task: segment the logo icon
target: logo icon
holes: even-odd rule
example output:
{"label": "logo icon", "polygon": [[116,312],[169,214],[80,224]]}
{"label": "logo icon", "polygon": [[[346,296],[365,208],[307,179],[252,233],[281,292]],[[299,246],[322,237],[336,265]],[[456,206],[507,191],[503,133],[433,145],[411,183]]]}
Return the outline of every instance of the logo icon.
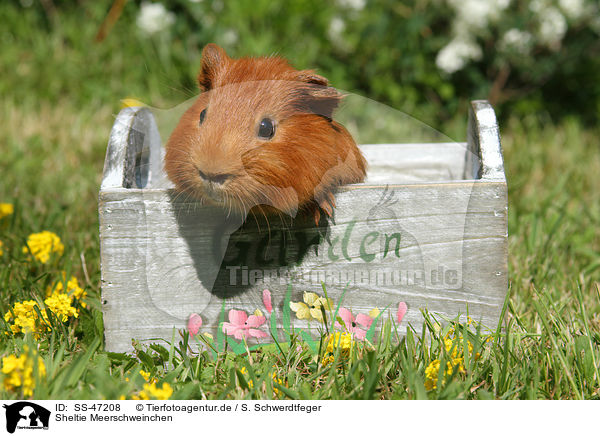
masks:
{"label": "logo icon", "polygon": [[9,433],[13,434],[16,428],[23,429],[48,429],[51,412],[45,408],[34,403],[25,401],[21,401],[8,405],[2,405],[6,410],[6,428]]}

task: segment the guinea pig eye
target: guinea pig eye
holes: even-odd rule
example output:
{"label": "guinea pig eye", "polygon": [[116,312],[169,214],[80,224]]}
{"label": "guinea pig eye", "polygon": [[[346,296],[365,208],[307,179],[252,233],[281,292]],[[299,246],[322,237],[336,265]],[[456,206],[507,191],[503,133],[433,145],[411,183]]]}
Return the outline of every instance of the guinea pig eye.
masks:
{"label": "guinea pig eye", "polygon": [[199,124],[202,124],[204,122],[206,115],[206,114],[207,108],[203,109],[201,113],[200,112]]}
{"label": "guinea pig eye", "polygon": [[274,121],[268,118],[265,118],[260,121],[258,128],[258,137],[265,139],[270,139],[274,136],[275,130],[275,125]]}

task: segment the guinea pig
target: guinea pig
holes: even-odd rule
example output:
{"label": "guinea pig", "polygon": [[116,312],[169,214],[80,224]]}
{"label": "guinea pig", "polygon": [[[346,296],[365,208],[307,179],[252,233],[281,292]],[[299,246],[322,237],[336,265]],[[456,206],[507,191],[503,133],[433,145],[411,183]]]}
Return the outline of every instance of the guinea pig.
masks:
{"label": "guinea pig", "polygon": [[165,170],[178,191],[209,203],[216,204],[245,216],[252,210],[258,210],[264,214],[283,213],[293,216],[299,211],[312,212],[318,226],[322,210],[331,217],[335,206],[333,193],[340,185],[363,182],[366,172],[366,162],[350,133],[332,118],[334,109],[339,105],[343,95],[328,85],[328,80],[310,70],[296,70],[282,57],[230,58],[223,49],[214,44],[208,44],[203,50],[198,82],[202,92],[194,103],[183,115],[166,143]]}

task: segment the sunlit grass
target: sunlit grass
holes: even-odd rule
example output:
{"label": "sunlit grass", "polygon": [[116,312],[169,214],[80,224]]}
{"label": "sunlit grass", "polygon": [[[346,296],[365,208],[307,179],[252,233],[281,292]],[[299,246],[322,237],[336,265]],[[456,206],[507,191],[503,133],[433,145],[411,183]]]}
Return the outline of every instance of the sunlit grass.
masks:
{"label": "sunlit grass", "polygon": [[[229,352],[193,354],[178,333],[174,344],[163,342],[149,348],[138,345],[132,355],[103,352],[99,292],[99,262],[96,199],[107,133],[112,122],[111,109],[98,111],[92,123],[89,115],[63,106],[55,114],[44,107],[25,111],[14,103],[6,113],[11,121],[0,129],[4,147],[0,200],[16,204],[15,211],[1,221],[0,239],[4,242],[4,254],[0,259],[1,312],[6,313],[14,302],[44,297],[46,289],[64,271],[76,276],[89,293],[89,308],[80,310],[79,317],[56,327],[37,342],[19,335],[1,337],[2,356],[21,352],[27,342],[31,349],[38,349],[47,369],[46,379],[35,387],[35,398],[108,398],[131,397],[142,390],[145,380],[138,371],[147,371],[159,384],[166,382],[175,389],[172,398],[599,398],[598,367],[600,360],[600,299],[598,285],[600,268],[599,193],[594,182],[600,169],[593,131],[586,131],[573,121],[557,127],[544,127],[533,120],[511,120],[502,131],[509,186],[509,244],[510,288],[506,306],[505,329],[482,332],[456,325],[481,354],[477,361],[465,354],[464,371],[453,372],[429,392],[425,389],[427,366],[436,359],[444,360],[444,330],[438,330],[430,319],[424,326],[424,335],[417,337],[411,332],[399,341],[391,324],[373,348],[358,348],[335,368],[322,367],[319,359],[297,335],[290,343],[253,352],[252,359]],[[65,246],[64,256],[49,265],[33,264],[21,250],[28,234],[47,229],[59,234]],[[20,392],[3,391],[2,397],[19,398]],[[40,123],[50,127],[48,135],[39,127]],[[87,144],[77,145],[79,136],[86,138]]]}

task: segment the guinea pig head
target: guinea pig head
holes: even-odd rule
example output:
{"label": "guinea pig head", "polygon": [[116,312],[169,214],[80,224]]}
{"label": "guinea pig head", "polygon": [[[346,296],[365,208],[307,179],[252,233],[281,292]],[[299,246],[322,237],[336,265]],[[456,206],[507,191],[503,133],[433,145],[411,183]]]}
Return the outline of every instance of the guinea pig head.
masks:
{"label": "guinea pig head", "polygon": [[352,137],[343,126],[332,120],[334,110],[338,105],[342,96],[324,78],[309,70],[295,70],[283,58],[271,57],[231,59],[218,45],[210,44],[204,48],[198,82],[202,92],[194,103],[184,114],[168,140],[166,147],[165,168],[168,176],[178,190],[204,201],[217,204],[244,214],[255,206],[268,211],[272,208],[287,214],[294,214],[298,209],[319,206],[332,208],[332,191],[340,185],[364,180],[366,164]]}

